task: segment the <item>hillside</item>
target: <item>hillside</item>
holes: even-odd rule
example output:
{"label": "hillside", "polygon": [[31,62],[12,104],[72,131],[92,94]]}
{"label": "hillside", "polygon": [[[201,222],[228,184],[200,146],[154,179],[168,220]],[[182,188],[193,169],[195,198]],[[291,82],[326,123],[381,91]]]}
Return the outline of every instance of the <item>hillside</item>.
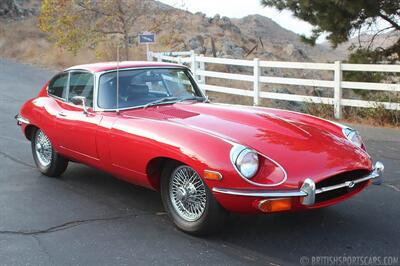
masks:
{"label": "hillside", "polygon": [[247,39],[257,41],[260,45],[257,51],[263,57],[270,58],[272,55],[272,60],[289,59],[296,61],[304,61],[304,59],[309,59],[313,61],[320,61],[337,60],[337,56],[336,51],[334,51],[329,47],[321,45],[317,45],[313,47],[302,42],[299,35],[293,32],[283,28],[278,24],[269,18],[259,15],[250,15],[240,19],[232,20],[240,29]]}
{"label": "hillside", "polygon": [[[363,34],[358,37],[354,37],[343,43],[339,45],[335,50],[338,55],[342,55],[343,57],[347,57],[350,52],[352,48],[356,48],[360,46],[364,47],[368,47],[370,45],[370,49],[382,48],[386,48],[391,46],[398,41],[400,33],[396,31],[392,31],[388,32],[375,36],[370,34]],[[329,48],[330,44],[326,42],[320,45]],[[374,43],[370,44],[372,39]]]}
{"label": "hillside", "polygon": [[[156,21],[160,14],[168,14],[169,22],[161,26],[157,32],[157,44],[152,46],[152,50],[159,51],[194,50],[198,53],[212,56],[236,58],[250,58],[258,57],[262,59],[275,60],[308,61],[330,61],[337,58],[337,54],[328,47],[321,45],[311,47],[301,42],[298,35],[281,27],[269,18],[258,15],[251,15],[238,20],[217,16],[210,18],[201,13],[195,14],[175,8],[153,0],[148,0],[151,4],[147,14],[133,27],[139,31],[145,31],[148,21]],[[40,0],[6,0],[17,4],[19,12],[11,11],[1,5],[0,12],[1,19],[0,34],[0,56],[15,58],[44,65],[63,66],[87,61],[110,60],[115,57],[114,47],[110,44],[104,46],[104,53],[95,55],[94,51],[89,48],[79,52],[77,56],[72,56],[61,49],[53,46],[48,40],[48,36],[37,28],[37,16],[39,12]],[[130,50],[134,60],[144,59],[144,47],[134,43]]]}
{"label": "hillside", "polygon": [[[283,28],[269,18],[259,15],[250,15],[240,19],[231,19],[227,17],[217,15],[211,18],[202,13],[198,13],[194,14],[180,10],[175,9],[174,14],[181,19],[177,21],[173,31],[168,28],[163,28],[159,35],[162,40],[167,40],[169,36],[173,36],[176,40],[170,40],[164,43],[161,43],[173,50],[184,50],[193,49],[198,53],[213,56],[235,58],[249,58],[258,57],[262,59],[274,60],[311,61],[326,61],[336,59],[336,53],[328,47],[320,45],[313,47],[305,44],[300,41],[300,36],[290,31]],[[212,41],[215,45],[215,54],[212,49]]]}

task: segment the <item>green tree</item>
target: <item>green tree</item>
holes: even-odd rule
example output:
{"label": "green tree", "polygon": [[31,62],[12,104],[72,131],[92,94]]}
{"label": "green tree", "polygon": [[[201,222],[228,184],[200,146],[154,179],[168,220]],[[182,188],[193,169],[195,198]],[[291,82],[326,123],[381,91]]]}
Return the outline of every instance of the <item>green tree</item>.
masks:
{"label": "green tree", "polygon": [[[363,63],[389,61],[393,62],[400,59],[400,0],[260,0],[263,6],[273,7],[279,10],[288,10],[293,12],[294,16],[309,23],[314,27],[311,36],[302,36],[303,41],[313,44],[321,34],[327,34],[327,38],[334,47],[354,37],[358,38],[358,43],[352,47],[352,53],[350,60]],[[390,45],[383,47],[377,41],[379,35],[383,35],[386,38],[392,38],[393,40]],[[360,41],[365,35],[368,35],[368,41]]]}
{"label": "green tree", "polygon": [[166,23],[168,18],[166,13],[155,18],[149,17],[149,11],[152,7],[152,1],[146,0],[106,0],[102,1],[84,0],[43,0],[39,18],[39,26],[42,31],[50,33],[50,37],[58,46],[66,49],[75,54],[82,48],[87,47],[93,48],[98,47],[98,43],[116,40],[123,48],[122,54],[125,60],[129,60],[129,44],[131,39],[137,36],[139,32],[146,30],[158,30],[162,25]]}

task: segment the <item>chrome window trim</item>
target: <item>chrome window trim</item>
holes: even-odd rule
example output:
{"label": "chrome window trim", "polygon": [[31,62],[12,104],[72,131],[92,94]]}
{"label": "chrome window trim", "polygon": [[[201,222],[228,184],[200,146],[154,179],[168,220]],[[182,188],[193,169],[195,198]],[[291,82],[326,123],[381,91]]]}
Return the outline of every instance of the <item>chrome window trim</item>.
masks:
{"label": "chrome window trim", "polygon": [[[71,73],[75,72],[82,73],[87,73],[92,74],[93,80],[93,97],[94,97],[96,89],[96,78],[95,73],[84,69],[68,69],[70,70],[65,70],[54,75],[47,86],[46,90],[48,98],[49,97],[51,97],[56,99],[64,103],[69,105],[83,110],[83,107],[74,104],[68,101],[69,95],[70,83],[70,79]],[[49,94],[48,89],[51,82],[58,76],[65,73],[69,74],[68,75],[67,84],[66,98],[65,99],[51,94]],[[93,111],[95,111],[94,104],[94,100],[93,102],[93,106],[88,108],[92,108]]]}
{"label": "chrome window trim", "polygon": [[[118,71],[115,69],[111,69],[113,70],[109,70],[100,72],[96,72],[94,73],[95,77],[95,84],[93,104],[93,110],[96,112],[115,112],[119,111],[137,109],[142,108],[146,105],[135,106],[131,107],[119,108],[108,109],[99,107],[98,104],[98,96],[99,86],[100,82],[99,82],[101,75],[108,73],[114,72]],[[203,92],[200,88],[200,87],[194,78],[189,68],[185,66],[181,65],[183,66],[155,66],[143,67],[139,67],[123,68],[118,70],[121,71],[138,70],[143,69],[181,69],[188,70],[188,74],[191,81],[195,84],[196,88],[202,97],[206,98],[205,94]]]}
{"label": "chrome window trim", "polygon": [[49,94],[48,93],[48,97],[51,97],[65,103],[67,103],[65,99],[59,97]]}

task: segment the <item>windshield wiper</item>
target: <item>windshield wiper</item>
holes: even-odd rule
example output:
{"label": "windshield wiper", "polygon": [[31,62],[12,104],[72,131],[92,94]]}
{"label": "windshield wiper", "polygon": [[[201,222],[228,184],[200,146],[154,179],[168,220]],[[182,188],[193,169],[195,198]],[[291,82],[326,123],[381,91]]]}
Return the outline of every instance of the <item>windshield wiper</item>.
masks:
{"label": "windshield wiper", "polygon": [[187,97],[179,99],[179,102],[191,100],[194,100],[200,102],[204,102],[206,99],[204,97],[198,96],[190,96],[188,97]]}
{"label": "windshield wiper", "polygon": [[156,105],[163,103],[170,103],[175,102],[179,100],[179,98],[175,97],[165,97],[158,99],[154,101],[148,103],[143,106],[143,108],[145,108]]}

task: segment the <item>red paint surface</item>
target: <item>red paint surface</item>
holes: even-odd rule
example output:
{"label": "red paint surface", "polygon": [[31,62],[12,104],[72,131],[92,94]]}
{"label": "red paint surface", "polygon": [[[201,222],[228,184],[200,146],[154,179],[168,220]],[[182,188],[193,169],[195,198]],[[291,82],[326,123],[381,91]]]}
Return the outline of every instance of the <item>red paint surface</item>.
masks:
{"label": "red paint surface", "polygon": [[[42,129],[48,136],[59,153],[69,158],[103,170],[132,183],[158,190],[159,172],[149,173],[149,165],[159,158],[170,158],[191,166],[201,175],[206,169],[220,172],[224,178],[220,181],[204,180],[210,189],[214,187],[240,189],[266,190],[299,189],[305,178],[311,178],[316,182],[343,172],[360,169],[371,170],[372,166],[369,156],[362,150],[357,148],[345,139],[339,126],[324,120],[311,116],[282,110],[265,108],[188,102],[121,111],[119,115],[114,112],[94,112],[90,109],[88,114],[84,114],[80,108],[46,95],[46,85],[41,91],[38,97],[27,101],[21,109],[20,114],[31,121],[32,125]],[[261,158],[260,170],[252,180],[267,186],[256,186],[247,182],[236,172],[229,158],[232,141],[254,149],[267,158]],[[230,196],[215,193],[215,198],[228,210],[244,212],[256,212],[256,203],[261,198]],[[76,69],[84,69],[94,72],[110,70],[115,68],[115,63],[105,63],[73,67]],[[130,62],[120,62],[120,68],[156,66],[172,66],[173,64]],[[357,191],[313,207],[323,207],[343,200],[362,190],[364,185]],[[269,158],[277,162],[286,170],[287,180],[279,185],[273,185],[282,181],[284,174]],[[298,198],[293,198],[294,211],[307,208],[300,205]],[[61,111],[67,116],[59,116]],[[26,131],[26,126],[22,125],[22,130]]]}

